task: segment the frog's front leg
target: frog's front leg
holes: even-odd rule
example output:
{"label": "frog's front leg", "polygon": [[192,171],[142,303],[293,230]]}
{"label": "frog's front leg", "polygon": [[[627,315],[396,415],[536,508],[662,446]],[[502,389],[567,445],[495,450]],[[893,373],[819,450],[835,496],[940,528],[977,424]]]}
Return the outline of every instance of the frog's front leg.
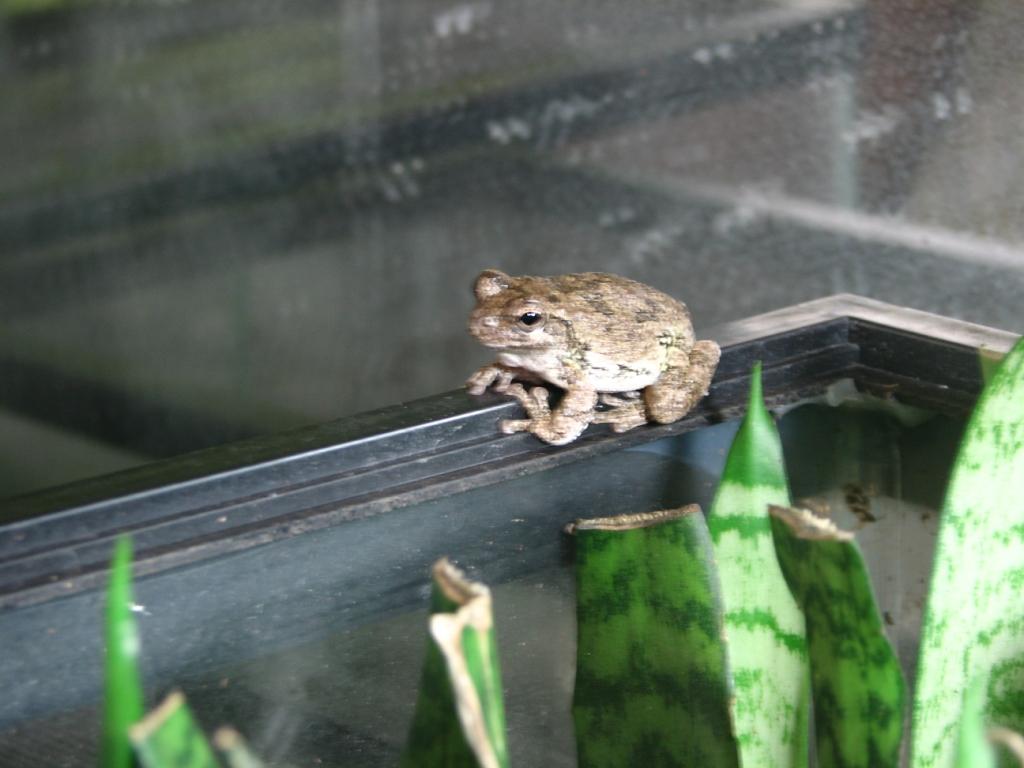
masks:
{"label": "frog's front leg", "polygon": [[485,390],[489,388],[498,393],[506,393],[514,379],[521,379],[529,381],[537,381],[536,377],[525,370],[495,362],[484,366],[479,369],[467,379],[466,386],[469,393],[475,395],[483,394]]}
{"label": "frog's front leg", "polygon": [[515,397],[527,412],[528,418],[519,420],[502,420],[500,429],[507,434],[523,431],[529,431],[540,439],[553,445],[564,445],[576,439],[593,420],[598,399],[597,391],[589,388],[570,387],[553,411],[549,408],[547,388],[534,387],[528,391],[520,384],[510,384],[505,393]]}

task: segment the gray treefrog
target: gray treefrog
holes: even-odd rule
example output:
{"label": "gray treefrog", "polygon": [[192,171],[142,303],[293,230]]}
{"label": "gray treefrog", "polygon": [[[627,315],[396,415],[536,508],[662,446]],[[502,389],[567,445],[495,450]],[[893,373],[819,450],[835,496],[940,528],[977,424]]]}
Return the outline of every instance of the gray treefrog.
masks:
{"label": "gray treefrog", "polygon": [[[470,394],[482,394],[487,388],[516,397],[526,411],[528,419],[502,420],[501,429],[506,433],[529,431],[545,442],[560,446],[574,441],[590,423],[608,423],[619,433],[649,422],[670,423],[683,417],[707,392],[720,357],[720,346],[709,340],[696,341],[688,309],[683,303],[645,284],[607,273],[580,273],[549,277],[513,276],[492,268],[480,274],[473,285],[477,303],[469,318],[469,331],[486,346],[499,350],[496,361],[479,369],[466,382]],[[549,407],[549,393],[543,385],[526,389],[520,382],[551,384],[566,391],[554,410]],[[599,401],[609,408],[598,410]]]}

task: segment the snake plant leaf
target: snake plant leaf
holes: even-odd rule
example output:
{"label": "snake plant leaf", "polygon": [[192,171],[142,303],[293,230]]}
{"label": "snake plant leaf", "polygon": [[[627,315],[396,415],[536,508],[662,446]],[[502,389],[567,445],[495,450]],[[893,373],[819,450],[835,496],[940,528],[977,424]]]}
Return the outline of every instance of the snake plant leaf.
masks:
{"label": "snake plant leaf", "polygon": [[861,553],[848,532],[838,530],[831,521],[819,517],[808,510],[772,506],[771,511],[776,550],[785,578],[805,615],[812,684],[817,761],[820,768],[896,768],[899,764],[905,701],[905,687],[898,659],[884,634],[882,620]]}
{"label": "snake plant leaf", "polygon": [[[997,726],[986,728],[984,710],[986,685],[983,679],[975,679],[968,687],[964,695],[962,715],[957,735],[956,768],[995,768],[1000,765],[1012,765],[1016,768],[1024,768],[1024,737],[1015,731]],[[997,747],[1001,748],[1005,753],[1008,761],[1000,762]]]}
{"label": "snake plant leaf", "polygon": [[[455,698],[442,652],[432,638],[428,637],[417,702],[410,731],[400,764],[401,768],[414,768],[419,765],[458,768],[476,766],[477,762],[462,731],[462,726],[456,714]],[[434,565],[434,577],[431,594],[431,615],[455,612],[459,606],[455,598],[449,597],[439,580],[438,572],[440,563]]]}
{"label": "snake plant leaf", "polygon": [[445,558],[434,565],[429,641],[421,677],[419,695],[408,739],[400,764],[404,768],[507,768],[508,764],[501,679],[493,627],[490,590],[482,584],[470,581]]}
{"label": "snake plant leaf", "polygon": [[116,542],[107,592],[105,624],[104,705],[100,763],[101,768],[129,768],[135,764],[131,744],[128,736],[129,728],[143,716],[143,696],[138,667],[139,637],[133,610],[132,579],[132,545],[129,537],[120,537]]}
{"label": "snake plant leaf", "polygon": [[214,746],[222,754],[229,768],[264,768],[264,764],[251,751],[242,736],[234,729],[227,727],[221,727],[214,735]]}
{"label": "snake plant leaf", "polygon": [[727,768],[739,765],[738,750],[731,724],[730,688],[723,637],[723,617],[710,537],[699,507],[692,505],[676,510],[579,521],[569,528],[576,536],[577,617],[578,621],[577,667],[573,709],[576,728],[578,763],[581,768],[613,768],[621,766],[701,766]]}
{"label": "snake plant leaf", "polygon": [[790,506],[780,436],[763,401],[760,364],[754,366],[748,410],[733,441],[708,519],[722,588],[729,659],[735,687],[735,722],[743,766],[762,768],[804,768],[808,759],[808,719],[809,697],[808,662],[804,618],[783,577],[774,548],[768,505]]}
{"label": "snake plant leaf", "polygon": [[995,751],[986,734],[984,708],[984,680],[978,679],[969,685],[963,696],[962,713],[957,734],[956,755],[955,764],[956,768],[996,768],[997,762]]}
{"label": "snake plant leaf", "polygon": [[130,737],[140,764],[144,768],[218,768],[219,764],[205,736],[197,725],[180,691],[173,691],[160,706],[131,728]]}
{"label": "snake plant leaf", "polygon": [[983,706],[988,723],[1019,732],[1024,730],[1024,600],[1020,599],[1024,582],[1024,341],[1018,341],[982,392],[964,432],[943,503],[923,630],[913,713],[912,764],[915,768],[946,768],[954,763],[965,692],[974,678],[988,678]]}

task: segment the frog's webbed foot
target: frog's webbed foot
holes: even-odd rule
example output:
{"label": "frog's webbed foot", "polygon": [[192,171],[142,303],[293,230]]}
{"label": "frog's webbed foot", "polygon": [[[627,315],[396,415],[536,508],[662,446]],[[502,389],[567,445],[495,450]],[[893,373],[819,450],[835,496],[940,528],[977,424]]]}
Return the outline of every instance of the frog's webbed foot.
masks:
{"label": "frog's webbed foot", "polygon": [[522,431],[529,431],[540,439],[554,445],[564,445],[576,439],[594,418],[597,393],[591,390],[568,390],[554,411],[550,409],[547,389],[543,387],[534,387],[527,391],[521,384],[515,383],[508,386],[505,393],[517,399],[527,413],[528,419],[503,420],[500,425],[502,432],[509,434]]}

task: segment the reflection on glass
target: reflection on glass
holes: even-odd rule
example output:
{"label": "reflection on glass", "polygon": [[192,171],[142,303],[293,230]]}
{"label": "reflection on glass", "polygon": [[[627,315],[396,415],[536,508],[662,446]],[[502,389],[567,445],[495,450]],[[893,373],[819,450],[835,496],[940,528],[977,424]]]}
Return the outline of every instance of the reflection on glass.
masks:
{"label": "reflection on glass", "polygon": [[0,364],[0,497],[237,439],[330,419],[459,386],[484,354],[463,331],[472,276],[489,265],[514,273],[607,270],[650,282],[688,302],[700,327],[843,290],[1018,330],[1021,288],[1021,36],[1024,6],[1011,0],[975,4],[902,0],[676,0],[661,3],[325,0],[102,3],[97,0],[1,0],[0,10]]}

